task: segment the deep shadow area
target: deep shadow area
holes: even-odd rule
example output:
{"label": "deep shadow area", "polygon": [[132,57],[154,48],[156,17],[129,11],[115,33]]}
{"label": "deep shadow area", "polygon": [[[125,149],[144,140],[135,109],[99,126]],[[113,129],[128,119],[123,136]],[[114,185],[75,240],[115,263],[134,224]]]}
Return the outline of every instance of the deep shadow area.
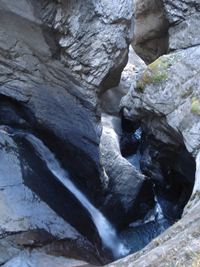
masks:
{"label": "deep shadow area", "polygon": [[196,165],[194,159],[187,151],[183,145],[177,146],[167,145],[157,140],[151,134],[142,132],[139,121],[137,124],[125,119],[122,115],[122,121],[123,133],[121,139],[121,150],[122,154],[132,165],[139,164],[139,168],[138,170],[148,177],[154,185],[154,193],[156,204],[155,208],[151,210],[146,218],[132,223],[125,229],[120,232],[120,238],[127,248],[129,248],[131,253],[134,253],[146,246],[153,239],[159,235],[172,225],[176,221],[181,218],[183,210],[191,195],[194,184],[195,172]]}
{"label": "deep shadow area", "polygon": [[139,160],[141,172],[152,180],[155,186],[154,187],[155,194],[161,206],[165,218],[172,220],[180,219],[184,208],[188,201],[191,195],[194,184],[196,166],[195,161],[191,154],[186,149],[183,145],[179,145],[179,147],[165,144],[157,140],[150,134],[145,134],[143,131],[140,139],[136,139],[136,132],[140,125],[139,123],[134,123],[122,117],[123,134],[121,140],[121,150],[124,157],[134,156],[139,148],[140,156]]}
{"label": "deep shadow area", "polygon": [[55,154],[57,159],[62,163],[62,167],[69,173],[70,178],[73,182],[87,197],[94,206],[97,206],[101,197],[101,183],[99,178],[100,176],[99,168],[93,160],[84,151],[70,143],[64,140],[59,139],[56,135],[51,132],[46,128],[40,125],[38,125],[32,132],[35,136],[42,140],[45,145],[51,150],[51,152]]}
{"label": "deep shadow area", "polygon": [[57,137],[53,132],[46,128],[42,125],[38,123],[36,118],[32,111],[24,104],[18,102],[9,97],[0,94],[0,124],[7,125],[15,129],[24,130],[34,135],[43,141],[46,146],[55,154],[57,159],[61,162],[63,167],[68,171],[70,177],[79,189],[87,195],[87,196],[94,205],[98,205],[101,195],[102,187],[100,179],[100,171],[99,167],[89,155],[79,148],[68,142]]}
{"label": "deep shadow area", "polygon": [[190,153],[188,153],[186,149],[183,145],[179,145],[178,147],[174,146],[167,145],[157,141],[153,136],[147,136],[143,135],[142,140],[141,152],[142,156],[141,161],[141,169],[146,175],[150,176],[153,181],[155,185],[155,192],[157,196],[165,217],[171,219],[180,219],[184,208],[188,201],[191,195],[194,184],[195,175],[196,167],[195,160]]}
{"label": "deep shadow area", "polygon": [[8,125],[14,128],[29,129],[35,127],[37,122],[35,115],[25,106],[14,100],[13,99],[0,94],[0,124],[3,124]]}
{"label": "deep shadow area", "polygon": [[[118,233],[124,230],[128,227],[130,223],[139,220],[143,220],[148,212],[149,212],[149,210],[153,209],[155,205],[154,194],[152,182],[150,179],[146,179],[142,184],[140,189],[138,193],[135,197],[135,198],[132,197],[131,201],[129,203],[130,206],[125,211],[123,204],[119,201],[121,200],[120,195],[121,194],[115,194],[110,193],[105,200],[104,205],[102,205],[101,210],[109,220],[115,227]],[[127,186],[129,186],[130,181],[128,182],[127,180]]]}

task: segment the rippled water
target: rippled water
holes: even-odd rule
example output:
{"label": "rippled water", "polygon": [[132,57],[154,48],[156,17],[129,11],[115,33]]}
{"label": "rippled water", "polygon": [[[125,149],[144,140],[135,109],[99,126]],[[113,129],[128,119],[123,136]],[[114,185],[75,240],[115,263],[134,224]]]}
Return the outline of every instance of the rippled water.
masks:
{"label": "rippled water", "polygon": [[[130,224],[130,226],[119,234],[120,241],[131,251],[128,253],[134,253],[146,246],[153,239],[159,235],[172,225],[174,221],[172,220],[166,219],[163,215],[162,209],[158,202],[156,195],[155,198],[155,202],[157,203],[154,209],[149,212],[146,217],[143,221],[137,221]],[[137,150],[134,154],[127,156],[126,159],[141,173],[140,164],[141,155],[140,152],[140,145]],[[142,131],[140,127],[135,131],[134,135],[137,140],[141,140]]]}
{"label": "rippled water", "polygon": [[130,253],[133,253],[141,249],[147,245],[153,239],[159,235],[172,225],[172,221],[167,220],[163,218],[163,219],[150,222],[143,225],[138,226],[134,227],[130,227],[126,230],[121,232],[119,235],[119,237],[121,241],[130,251]]}

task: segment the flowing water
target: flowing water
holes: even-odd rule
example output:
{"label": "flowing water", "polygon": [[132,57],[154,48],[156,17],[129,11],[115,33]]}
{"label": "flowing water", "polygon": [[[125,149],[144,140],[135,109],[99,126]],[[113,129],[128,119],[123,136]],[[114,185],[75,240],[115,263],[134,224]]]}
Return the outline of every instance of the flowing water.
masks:
{"label": "flowing water", "polygon": [[[131,251],[128,253],[134,253],[144,247],[149,243],[156,237],[172,225],[173,221],[165,218],[161,207],[155,194],[155,201],[156,205],[155,205],[154,209],[150,210],[147,214],[143,220],[139,220],[130,224],[129,226],[119,234],[120,241]],[[140,165],[141,156],[140,151],[140,143],[137,150],[131,155],[124,157],[141,173]],[[140,141],[142,134],[141,128],[138,128],[133,134],[136,139]]]}
{"label": "flowing water", "polygon": [[[9,127],[0,126],[0,132],[3,132],[12,136],[17,134],[23,136],[32,144],[36,152],[39,156],[46,164],[49,169],[58,180],[67,188],[71,191],[80,202],[87,210],[89,212],[94,223],[102,240],[102,243],[109,249],[110,249],[115,259],[122,257],[130,253],[133,253],[139,250],[149,243],[151,240],[161,233],[170,226],[172,222],[166,220],[163,216],[162,210],[155,196],[156,205],[154,209],[148,213],[146,220],[136,222],[136,223],[131,223],[127,230],[122,231],[118,237],[116,231],[109,221],[105,218],[101,212],[93,206],[83,193],[77,188],[69,178],[67,171],[63,169],[58,161],[55,157],[53,153],[44,145],[42,141],[33,135],[24,132],[19,130],[14,130]],[[134,163],[138,163],[140,158],[138,151],[135,155],[131,156],[129,160]],[[138,164],[138,170],[140,171]]]}
{"label": "flowing water", "polygon": [[129,225],[128,229],[127,229],[123,231],[119,234],[119,237],[121,241],[130,251],[129,253],[134,253],[141,249],[151,242],[151,240],[155,238],[163,232],[172,225],[173,221],[165,218],[161,207],[158,201],[156,196],[155,195],[155,200],[156,204],[154,208],[155,209],[150,210],[147,215],[146,217],[147,218],[142,221],[137,221]]}
{"label": "flowing water", "polygon": [[129,250],[125,248],[125,247],[120,241],[117,236],[116,230],[111,224],[98,209],[93,206],[86,197],[73,183],[69,178],[67,171],[63,169],[60,165],[59,161],[55,158],[54,154],[44,145],[42,141],[33,135],[27,133],[20,130],[15,130],[7,126],[0,126],[0,131],[11,136],[18,135],[25,137],[33,146],[36,152],[40,157],[46,164],[49,169],[53,174],[65,187],[69,189],[80,202],[87,210],[89,212],[101,238],[103,244],[109,249],[110,249],[115,259],[117,259],[126,255],[129,253]]}
{"label": "flowing water", "polygon": [[96,227],[98,231],[104,245],[111,250],[115,259],[119,258],[128,254],[129,250],[127,250],[124,246],[119,240],[116,233],[115,229],[99,210],[94,207],[80,190],[76,188],[76,187],[69,178],[68,174],[60,165],[60,164],[51,151],[45,146],[41,140],[30,134],[25,135],[25,137],[34,147],[36,151],[41,158],[46,164],[49,169],[59,181],[75,195],[75,196],[89,212]]}

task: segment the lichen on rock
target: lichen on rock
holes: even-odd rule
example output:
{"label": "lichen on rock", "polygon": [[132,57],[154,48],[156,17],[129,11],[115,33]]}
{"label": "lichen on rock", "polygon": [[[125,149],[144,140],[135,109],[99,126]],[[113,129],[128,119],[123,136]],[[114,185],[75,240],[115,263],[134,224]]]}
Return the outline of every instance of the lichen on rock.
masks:
{"label": "lichen on rock", "polygon": [[147,66],[140,79],[137,83],[136,86],[137,89],[141,88],[143,90],[145,89],[146,85],[151,84],[158,85],[168,77],[168,70],[175,60],[175,56],[171,55],[169,56],[162,56],[160,57],[152,63]]}
{"label": "lichen on rock", "polygon": [[199,115],[200,115],[200,102],[199,98],[195,97],[192,98],[191,112],[196,114]]}

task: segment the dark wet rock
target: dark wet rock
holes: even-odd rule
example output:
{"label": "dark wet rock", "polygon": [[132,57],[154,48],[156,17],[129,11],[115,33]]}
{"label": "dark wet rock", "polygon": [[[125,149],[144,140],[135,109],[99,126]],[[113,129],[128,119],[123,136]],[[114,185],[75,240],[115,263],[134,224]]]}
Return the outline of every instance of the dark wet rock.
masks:
{"label": "dark wet rock", "polygon": [[164,267],[170,265],[174,266],[177,264],[189,266],[192,264],[196,265],[199,259],[197,255],[198,255],[199,251],[199,234],[200,220],[199,216],[200,206],[198,202],[183,218],[172,226],[141,250],[118,261],[117,261],[105,266],[114,267],[119,267],[137,266],[142,267],[144,266],[148,267],[155,266]]}
{"label": "dark wet rock", "polygon": [[132,87],[127,95],[122,99],[121,106],[123,109],[125,117],[135,122],[140,122],[143,130],[144,136],[142,148],[141,169],[147,176],[151,177],[155,185],[155,191],[164,215],[168,218],[176,217],[181,219],[161,235],[152,241],[148,246],[137,253],[111,265],[112,266],[129,266],[131,264],[138,266],[159,266],[174,265],[178,264],[183,265],[191,265],[196,260],[188,254],[188,249],[195,253],[199,251],[198,238],[199,221],[198,216],[199,204],[199,149],[200,145],[199,132],[199,46],[199,38],[198,34],[184,41],[186,35],[192,36],[196,28],[196,20],[199,15],[198,9],[200,5],[195,1],[164,1],[164,15],[169,23],[169,33],[168,51],[177,51],[166,55],[162,56],[148,66],[142,75],[138,75],[133,81]]}
{"label": "dark wet rock", "polygon": [[[15,141],[5,133],[1,133],[0,138],[0,147],[1,159],[0,163],[1,173],[1,183],[0,187],[1,193],[1,229],[0,256],[1,260],[1,264],[8,261],[14,262],[11,259],[21,255],[21,251],[27,248],[27,255],[32,254],[31,250],[35,248],[37,253],[47,254],[72,258],[77,259],[96,264],[107,262],[109,257],[109,253],[105,251],[103,256],[102,251],[102,246],[93,224],[87,213],[76,199],[57,181],[48,170],[44,163],[36,156],[33,150],[23,141],[23,137],[14,137]],[[26,260],[24,257],[24,261],[28,261],[28,256]]]}
{"label": "dark wet rock", "polygon": [[154,189],[163,212],[164,217],[170,219],[180,219],[184,208],[188,201],[191,195],[194,183],[195,171],[195,161],[193,157],[185,150],[184,146],[179,146],[178,148],[160,143],[151,136],[146,136],[143,145],[143,149],[141,152],[142,156],[140,162],[140,166],[143,173],[152,179],[155,185]]}
{"label": "dark wet rock", "polygon": [[[143,148],[141,162],[141,168],[144,174],[150,177],[154,182],[158,197],[160,199],[164,198],[168,204],[164,205],[160,202],[166,217],[175,216],[180,217],[183,209],[190,197],[192,191],[194,180],[195,164],[190,153],[194,156],[198,153],[199,145],[199,136],[197,132],[199,126],[198,103],[199,87],[197,82],[199,63],[198,57],[199,53],[199,46],[193,48],[189,48],[180,52],[175,53],[161,57],[147,67],[142,75],[137,81],[133,82],[132,87],[128,94],[123,98],[121,104],[124,108],[125,117],[130,119],[136,122],[141,121],[142,128],[146,135],[146,144]],[[193,106],[198,108],[194,111]],[[184,152],[185,148],[188,152]],[[175,209],[173,212],[173,204]],[[173,214],[170,215],[171,210]]]}
{"label": "dark wet rock", "polygon": [[[93,1],[74,5],[73,1],[64,2],[46,1],[31,1],[21,0],[19,5],[11,6],[8,0],[0,3],[1,23],[0,58],[2,74],[0,78],[0,94],[7,97],[8,104],[6,108],[9,112],[4,116],[5,111],[2,110],[2,123],[18,127],[36,128],[47,134],[51,133],[61,140],[60,148],[64,147],[61,142],[67,143],[79,150],[81,155],[78,160],[84,160],[83,165],[87,166],[93,166],[94,172],[90,175],[100,180],[99,192],[104,187],[105,179],[103,175],[98,146],[101,129],[99,118],[98,99],[99,94],[110,87],[117,85],[120,78],[120,73],[127,61],[128,47],[131,40],[132,32],[133,3],[129,0],[113,6],[102,2],[97,3]],[[29,109],[35,121],[27,122],[20,111]],[[15,101],[16,104],[14,110],[12,105]],[[87,177],[90,171],[88,167]],[[97,26],[100,31],[96,31]],[[109,39],[112,34],[112,40]]]}

